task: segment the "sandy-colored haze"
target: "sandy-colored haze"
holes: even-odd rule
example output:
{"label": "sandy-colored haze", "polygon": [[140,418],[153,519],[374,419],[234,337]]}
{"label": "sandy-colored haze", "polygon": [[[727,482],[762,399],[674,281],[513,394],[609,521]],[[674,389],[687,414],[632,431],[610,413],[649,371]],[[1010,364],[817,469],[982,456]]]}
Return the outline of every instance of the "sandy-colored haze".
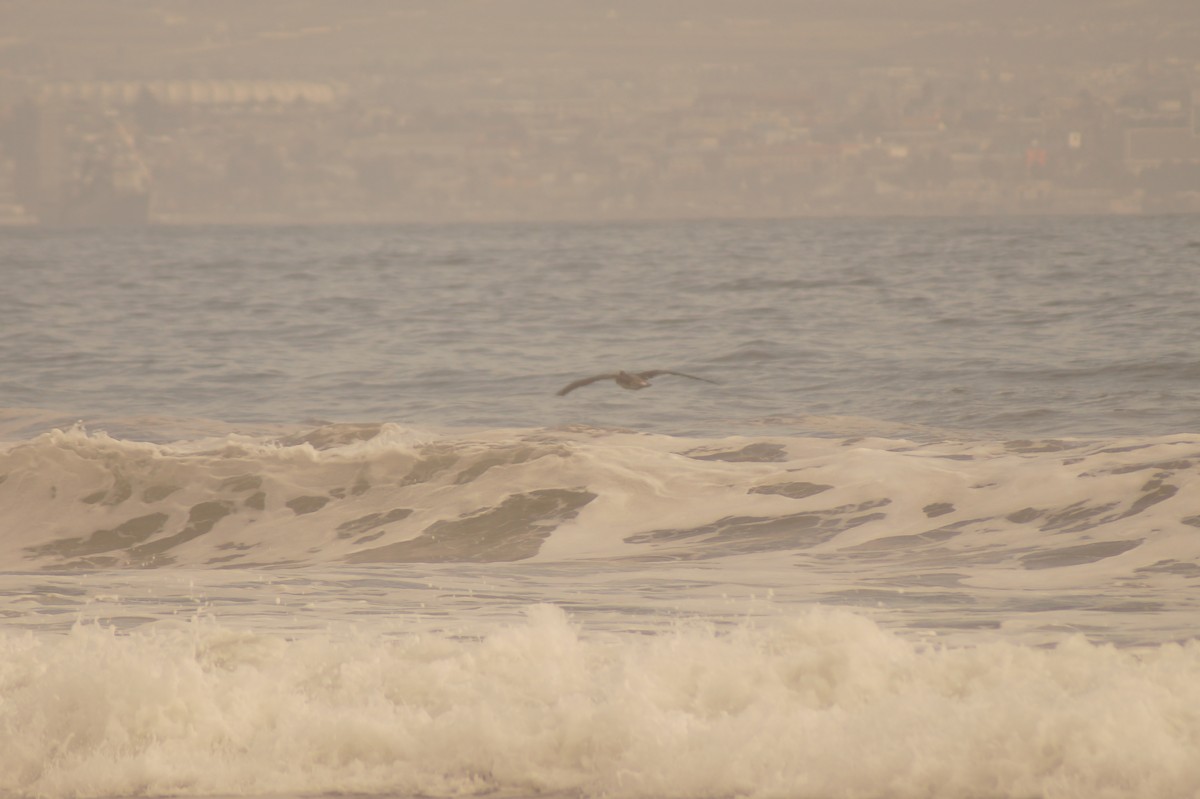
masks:
{"label": "sandy-colored haze", "polygon": [[909,214],[1200,212],[1200,6],[1184,0],[990,3],[961,0],[858,0],[836,4],[811,0],[608,0],[412,0],[407,2],[308,0],[148,0],[112,3],[3,0],[0,14],[0,222],[14,224],[445,221]]}

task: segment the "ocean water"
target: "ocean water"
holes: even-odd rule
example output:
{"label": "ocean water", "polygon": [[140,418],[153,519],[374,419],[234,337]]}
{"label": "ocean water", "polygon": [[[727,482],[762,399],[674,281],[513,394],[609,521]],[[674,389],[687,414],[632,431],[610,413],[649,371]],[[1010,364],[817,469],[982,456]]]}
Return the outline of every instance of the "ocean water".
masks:
{"label": "ocean water", "polygon": [[[0,795],[7,797],[687,797],[1196,797],[1200,783],[1200,220],[1168,218],[731,221],[641,224],[0,231]],[[558,397],[572,380],[623,369],[675,371],[636,392],[605,379]]]}

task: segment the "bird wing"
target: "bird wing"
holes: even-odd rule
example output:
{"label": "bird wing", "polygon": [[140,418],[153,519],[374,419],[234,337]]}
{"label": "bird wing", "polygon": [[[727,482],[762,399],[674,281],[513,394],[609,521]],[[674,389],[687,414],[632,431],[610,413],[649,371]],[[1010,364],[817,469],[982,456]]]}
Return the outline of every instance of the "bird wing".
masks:
{"label": "bird wing", "polygon": [[672,375],[679,376],[710,383],[717,384],[717,381],[680,372],[669,370],[649,370],[637,373],[637,376],[647,380],[660,375]]}
{"label": "bird wing", "polygon": [[563,396],[576,389],[604,379],[614,379],[617,374],[610,373],[608,374],[602,374],[580,379],[568,384],[557,392],[557,396]]}

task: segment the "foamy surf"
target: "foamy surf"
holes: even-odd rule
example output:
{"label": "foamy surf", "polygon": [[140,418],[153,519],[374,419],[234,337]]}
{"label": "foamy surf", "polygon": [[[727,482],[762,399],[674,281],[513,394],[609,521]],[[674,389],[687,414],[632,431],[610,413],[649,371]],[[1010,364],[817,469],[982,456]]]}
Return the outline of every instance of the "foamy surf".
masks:
{"label": "foamy surf", "polygon": [[8,532],[0,546],[0,564],[9,569],[292,567],[319,564],[490,562],[581,559],[696,560],[781,553],[887,567],[959,567],[979,586],[1064,586],[1141,573],[1192,577],[1188,564],[1200,557],[1200,496],[1196,482],[1200,437],[1189,435],[1108,440],[944,441],[921,443],[901,439],[786,437],[696,439],[592,428],[516,429],[434,434],[388,424],[325,425],[283,436],[238,434],[164,443],[133,441],[77,427],[51,431],[0,449],[0,522]]}
{"label": "foamy surf", "polygon": [[829,797],[1186,797],[1199,791],[1200,647],[1195,642],[1127,651],[1073,637],[1053,648],[1030,648],[999,641],[975,647],[941,648],[912,644],[849,612],[816,610],[721,632],[703,623],[682,623],[659,635],[585,633],[562,611],[545,605],[530,610],[526,619],[473,636],[429,632],[393,619],[391,634],[288,637],[230,629],[209,621],[155,624],[126,635],[85,623],[60,636],[0,632],[0,724],[8,744],[0,752],[0,791],[10,796],[310,795],[328,793],[403,796]]}
{"label": "foamy surf", "polygon": [[10,442],[0,452],[0,587],[6,596],[0,658],[0,793],[17,797],[279,795],[730,797],[1004,797],[1191,796],[1200,788],[1194,744],[1200,736],[1200,647],[1196,644],[1200,437],[1192,435],[1096,440],[978,440],[779,435],[688,438],[588,427],[430,432],[388,424],[329,424],[288,430],[221,432],[153,443],[74,426]]}

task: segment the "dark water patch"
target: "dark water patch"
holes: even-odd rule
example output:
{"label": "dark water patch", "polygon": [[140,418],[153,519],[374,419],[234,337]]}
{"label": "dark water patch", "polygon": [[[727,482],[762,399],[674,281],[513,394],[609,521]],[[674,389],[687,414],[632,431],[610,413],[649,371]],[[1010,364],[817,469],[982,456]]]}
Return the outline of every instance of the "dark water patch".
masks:
{"label": "dark water patch", "polygon": [[[632,544],[652,544],[684,541],[701,538],[711,541],[725,541],[737,539],[744,543],[771,540],[787,537],[791,546],[813,546],[832,537],[839,531],[826,529],[819,535],[798,537],[801,533],[818,528],[822,516],[815,513],[799,513],[776,517],[729,516],[700,527],[681,529],[662,529],[626,537],[625,542]],[[748,551],[755,551],[761,547],[751,547]]]}
{"label": "dark water patch", "polygon": [[543,541],[549,537],[557,526],[575,517],[582,508],[596,498],[596,494],[582,489],[544,489],[509,496],[500,505],[475,512],[454,520],[442,521],[432,524],[417,538],[351,554],[347,560],[351,563],[414,562],[468,562],[481,563],[518,561],[536,555]]}
{"label": "dark water patch", "polygon": [[936,572],[932,573],[915,574],[889,580],[888,582],[899,587],[958,587],[965,575],[947,572]]}
{"label": "dark water patch", "polygon": [[952,503],[946,502],[939,502],[937,503],[932,503],[923,507],[923,511],[927,517],[932,518],[951,513],[955,511],[955,507]]}
{"label": "dark water patch", "polygon": [[1103,604],[1095,607],[1094,610],[1098,612],[1117,613],[1155,613],[1160,612],[1166,607],[1165,603],[1150,601],[1142,601],[1131,600],[1107,604]]}
{"label": "dark water patch", "polygon": [[1003,626],[1000,620],[988,619],[942,620],[933,621],[915,621],[911,626],[915,629],[938,630],[959,630],[964,631],[987,630],[998,630]]}
{"label": "dark water patch", "polygon": [[881,499],[827,510],[807,512],[771,517],[729,516],[699,527],[682,529],[662,529],[637,534],[624,539],[626,543],[640,545],[687,544],[671,553],[676,560],[705,559],[740,554],[778,550],[806,549],[830,540],[843,531],[887,517],[882,513],[868,512],[891,503],[888,499]]}
{"label": "dark water patch", "polygon": [[396,508],[384,513],[373,513],[345,522],[337,527],[337,538],[347,538],[359,533],[366,532],[387,524],[402,520],[411,515],[414,511],[408,508]]}
{"label": "dark water patch", "polygon": [[1079,532],[1096,526],[1107,519],[1096,519],[1109,513],[1120,505],[1115,502],[1099,505],[1089,505],[1082,500],[1056,512],[1047,512],[1045,523],[1039,528],[1043,531],[1061,530],[1065,532]]}
{"label": "dark water patch", "polygon": [[266,494],[262,491],[258,491],[243,499],[243,506],[250,509],[257,510],[265,510]]}
{"label": "dark water patch", "polygon": [[37,557],[54,556],[62,558],[81,557],[123,549],[141,542],[162,531],[169,517],[166,513],[153,513],[131,519],[112,529],[95,531],[86,538],[69,538],[27,548],[27,551]]}
{"label": "dark water patch", "polygon": [[1008,521],[1020,524],[1026,524],[1035,520],[1044,515],[1046,511],[1028,507],[1009,514],[1005,517]]}
{"label": "dark water patch", "polygon": [[325,507],[332,499],[327,496],[300,496],[287,501],[285,505],[297,515],[304,515],[318,511]]}
{"label": "dark water patch", "polygon": [[902,590],[891,590],[868,588],[854,588],[824,594],[823,596],[838,604],[854,606],[882,606],[891,607],[932,605],[951,606],[976,605],[976,599],[965,593],[949,592],[918,592]]}
{"label": "dark water patch", "polygon": [[1030,553],[1020,558],[1023,568],[1031,570],[1066,567],[1092,563],[1124,553],[1140,545],[1144,539],[1099,542]]}
{"label": "dark water patch", "polygon": [[123,616],[103,616],[95,618],[95,623],[103,626],[107,628],[114,628],[119,631],[126,632],[136,629],[146,624],[152,623],[159,620],[151,616],[139,616],[125,615]]}
{"label": "dark water patch", "polygon": [[[1006,601],[1006,606],[1015,612],[1053,612],[1082,609],[1089,606],[1094,598],[1090,597],[1051,596],[1039,595],[1026,597],[1018,596]],[[1065,631],[1072,632],[1068,627]]]}
{"label": "dark water patch", "polygon": [[228,542],[216,546],[215,549],[221,551],[226,550],[249,551],[254,549],[259,545],[257,544]]}
{"label": "dark water patch", "polygon": [[119,505],[129,498],[133,496],[133,487],[127,477],[118,475],[113,486],[113,491],[109,493],[108,498],[104,501],[103,505]]}
{"label": "dark water patch", "polygon": [[1012,452],[1025,454],[1052,453],[1066,451],[1076,448],[1077,444],[1053,439],[1045,440],[1016,440],[1005,442],[1005,448]]}
{"label": "dark water patch", "polygon": [[1122,514],[1121,518],[1126,518],[1140,513],[1150,507],[1173,497],[1178,491],[1178,487],[1170,484],[1162,484],[1158,481],[1151,481],[1142,488],[1147,492],[1133,503],[1128,511]]}
{"label": "dark water patch", "polygon": [[1111,447],[1098,450],[1099,454],[1121,454],[1140,450],[1148,448],[1155,445],[1148,443],[1144,444],[1139,444],[1116,447]]}
{"label": "dark water patch", "polygon": [[[693,450],[682,454],[695,460],[734,462],[786,462],[788,459],[785,446],[781,444],[765,442],[756,442],[738,450],[711,452],[706,452],[702,450]],[[703,452],[706,454],[694,454]]]}
{"label": "dark water patch", "polygon": [[748,493],[753,494],[779,495],[795,499],[800,499],[812,496],[830,490],[834,486],[805,482],[787,482],[749,488]]}
{"label": "dark water patch", "polygon": [[1164,461],[1130,465],[1121,467],[1111,470],[1111,474],[1123,474],[1152,469],[1161,471],[1167,474],[1177,471],[1190,469],[1194,466],[1194,462],[1190,460],[1181,459],[1179,460]]}
{"label": "dark water patch", "polygon": [[848,547],[846,551],[862,552],[885,551],[893,551],[899,549],[910,549],[933,543],[940,543],[955,537],[962,531],[946,527],[915,534],[890,536],[861,543],[852,547]]}
{"label": "dark water patch", "polygon": [[908,549],[920,547],[929,544],[942,543],[959,535],[964,528],[986,521],[985,517],[962,520],[916,534],[901,535],[884,537],[861,543],[852,547],[848,547],[846,551],[870,552],[875,551],[893,551],[899,549]]}
{"label": "dark water patch", "polygon": [[141,566],[153,566],[168,565],[167,559],[159,559],[163,554],[174,547],[210,532],[219,521],[234,512],[234,504],[227,501],[208,501],[197,504],[190,509],[187,523],[181,531],[175,535],[153,541],[133,548],[130,553]]}
{"label": "dark water patch", "polygon": [[78,598],[86,596],[90,593],[88,589],[60,585],[34,584],[25,589],[27,596],[39,604],[76,604]]}
{"label": "dark water patch", "polygon": [[263,481],[261,476],[248,474],[241,474],[224,479],[218,486],[219,490],[234,493],[243,493],[260,489]]}
{"label": "dark water patch", "polygon": [[117,556],[101,555],[85,557],[76,560],[45,566],[47,571],[79,571],[112,569],[121,568],[127,564]]}
{"label": "dark water patch", "polygon": [[156,485],[147,487],[142,494],[143,501],[149,503],[157,502],[182,489],[180,486],[172,485]]}
{"label": "dark water patch", "polygon": [[1135,569],[1135,573],[1153,573],[1172,574],[1186,576],[1200,576],[1200,564],[1192,562],[1183,562],[1171,559],[1166,559],[1153,564]]}

